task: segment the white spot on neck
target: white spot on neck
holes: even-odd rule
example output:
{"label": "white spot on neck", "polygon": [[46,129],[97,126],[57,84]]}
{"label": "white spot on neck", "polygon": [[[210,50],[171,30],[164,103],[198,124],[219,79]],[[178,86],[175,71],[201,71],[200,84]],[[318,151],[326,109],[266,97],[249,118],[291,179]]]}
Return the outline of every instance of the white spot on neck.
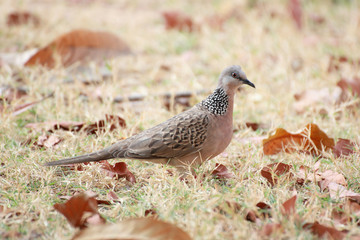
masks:
{"label": "white spot on neck", "polygon": [[205,107],[208,111],[216,115],[225,115],[228,109],[229,103],[229,97],[223,88],[217,88],[213,93],[204,100],[201,102],[201,106]]}

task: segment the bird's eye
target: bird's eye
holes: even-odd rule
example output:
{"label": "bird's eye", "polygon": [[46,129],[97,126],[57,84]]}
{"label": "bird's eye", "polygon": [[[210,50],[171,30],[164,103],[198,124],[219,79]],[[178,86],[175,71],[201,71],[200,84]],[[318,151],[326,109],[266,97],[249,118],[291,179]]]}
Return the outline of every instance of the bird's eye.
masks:
{"label": "bird's eye", "polygon": [[234,72],[230,75],[234,78],[238,78],[238,74]]}

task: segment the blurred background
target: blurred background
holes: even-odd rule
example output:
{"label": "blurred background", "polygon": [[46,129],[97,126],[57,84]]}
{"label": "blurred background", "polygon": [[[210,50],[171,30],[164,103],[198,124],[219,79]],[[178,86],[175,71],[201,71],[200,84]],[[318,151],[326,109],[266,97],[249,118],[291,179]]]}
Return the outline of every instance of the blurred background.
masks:
{"label": "blurred background", "polygon": [[[319,159],[301,152],[288,155],[264,156],[261,141],[276,128],[282,127],[290,131],[297,131],[309,123],[316,123],[327,135],[336,139],[347,138],[359,143],[360,49],[360,1],[348,0],[252,0],[227,1],[213,0],[163,0],[0,0],[0,154],[0,203],[17,211],[2,224],[6,232],[14,231],[22,236],[53,236],[57,239],[67,238],[75,232],[52,207],[62,195],[71,196],[80,190],[94,190],[105,200],[110,189],[121,199],[110,207],[101,207],[101,213],[111,222],[117,222],[130,217],[143,216],[144,210],[155,206],[161,219],[177,224],[196,239],[262,239],[256,232],[258,224],[248,222],[242,214],[226,215],[213,211],[217,206],[234,200],[244,208],[253,207],[260,201],[268,202],[274,210],[274,219],[281,219],[285,230],[277,236],[291,240],[295,236],[309,240],[312,236],[280,213],[280,204],[291,197],[293,186],[288,180],[273,188],[268,186],[258,171],[265,165],[279,161],[287,162],[296,168],[303,165],[312,166]],[[135,187],[128,182],[105,177],[97,165],[84,166],[86,171],[63,172],[41,166],[45,162],[96,150],[155,125],[192,106],[206,97],[217,86],[218,76],[225,67],[234,64],[241,65],[249,80],[256,84],[256,89],[245,87],[236,94],[234,113],[234,138],[226,152],[201,167],[199,176],[214,169],[215,161],[226,165],[237,177],[223,184],[210,179],[188,187],[160,166],[136,161],[125,161],[138,182]],[[334,202],[313,183],[299,189],[298,212],[305,222],[318,221],[322,215],[328,225],[332,224],[331,211]],[[100,119],[120,119],[105,114],[120,116],[127,127],[110,128],[98,135],[70,131],[64,127],[57,131],[38,131],[28,125],[34,123],[42,124],[55,120],[67,125],[70,120],[93,126]],[[348,186],[357,192],[359,187],[358,157],[353,153],[351,161],[335,161],[333,157],[321,159],[321,170],[328,169],[343,173],[348,179]],[[350,231],[358,231],[356,219],[347,225]],[[40,144],[39,139],[44,136],[47,142]]]}

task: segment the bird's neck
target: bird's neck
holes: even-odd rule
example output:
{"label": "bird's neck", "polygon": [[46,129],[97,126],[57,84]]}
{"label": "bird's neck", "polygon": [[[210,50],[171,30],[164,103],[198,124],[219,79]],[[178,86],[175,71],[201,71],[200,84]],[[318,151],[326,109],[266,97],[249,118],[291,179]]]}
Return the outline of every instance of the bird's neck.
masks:
{"label": "bird's neck", "polygon": [[233,113],[232,112],[233,108],[233,95],[235,94],[228,94],[223,88],[219,87],[213,93],[200,103],[201,106],[205,108],[210,112],[216,115],[224,115],[229,112]]}

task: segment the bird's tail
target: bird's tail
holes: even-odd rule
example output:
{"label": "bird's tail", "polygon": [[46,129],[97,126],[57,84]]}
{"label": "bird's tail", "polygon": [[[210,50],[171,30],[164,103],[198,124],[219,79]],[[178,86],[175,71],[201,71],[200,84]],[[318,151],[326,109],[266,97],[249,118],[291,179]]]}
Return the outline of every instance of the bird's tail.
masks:
{"label": "bird's tail", "polygon": [[68,158],[56,161],[48,162],[43,165],[47,166],[51,166],[64,165],[80,163],[91,162],[105,160],[113,158],[113,155],[107,150],[109,149],[104,149],[99,151],[84,155]]}

